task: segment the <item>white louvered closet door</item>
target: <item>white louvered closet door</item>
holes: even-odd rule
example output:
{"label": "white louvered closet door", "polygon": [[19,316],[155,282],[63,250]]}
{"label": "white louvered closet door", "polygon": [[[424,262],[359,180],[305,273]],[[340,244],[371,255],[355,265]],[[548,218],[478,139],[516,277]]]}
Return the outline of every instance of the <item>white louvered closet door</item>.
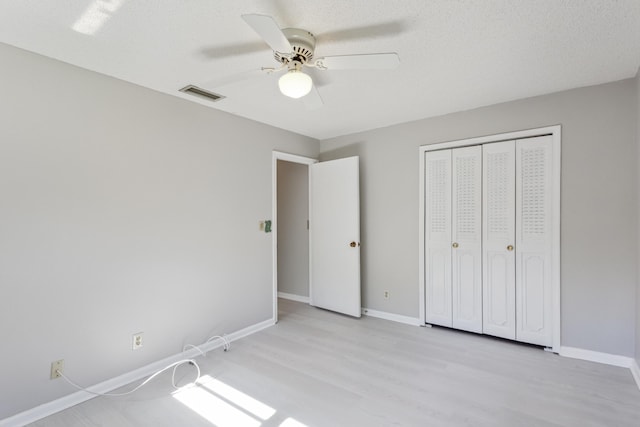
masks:
{"label": "white louvered closet door", "polygon": [[515,255],[515,141],[496,142],[483,145],[483,315],[483,333],[509,339],[516,339]]}
{"label": "white louvered closet door", "polygon": [[454,328],[475,332],[482,332],[482,223],[481,219],[482,205],[482,146],[477,146],[452,149],[452,294],[452,324]]}
{"label": "white louvered closet door", "polygon": [[553,334],[552,293],[552,250],[553,246],[552,225],[552,213],[553,176],[552,171],[553,152],[552,137],[544,136],[516,141],[516,148],[516,325],[516,340],[524,342],[551,347]]}
{"label": "white louvered closet door", "polygon": [[450,327],[452,326],[451,264],[451,150],[425,152],[425,269],[425,319],[427,323]]}
{"label": "white louvered closet door", "polygon": [[518,140],[513,134],[499,142],[485,142],[472,146],[462,146],[468,140],[458,141],[458,147],[451,148],[452,143],[446,143],[445,148],[424,152],[424,220],[425,322],[553,348],[557,350],[560,344],[560,150],[559,129],[554,128],[544,136],[535,136],[526,131]]}

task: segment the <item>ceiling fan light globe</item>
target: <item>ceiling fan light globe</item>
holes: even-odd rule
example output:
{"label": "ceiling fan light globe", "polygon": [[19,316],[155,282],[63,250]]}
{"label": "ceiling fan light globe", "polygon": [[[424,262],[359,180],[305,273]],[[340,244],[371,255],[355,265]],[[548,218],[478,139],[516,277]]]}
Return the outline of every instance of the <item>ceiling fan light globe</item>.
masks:
{"label": "ceiling fan light globe", "polygon": [[289,97],[297,99],[306,95],[311,91],[313,83],[311,77],[303,72],[292,70],[283,75],[278,82],[279,88],[282,94]]}

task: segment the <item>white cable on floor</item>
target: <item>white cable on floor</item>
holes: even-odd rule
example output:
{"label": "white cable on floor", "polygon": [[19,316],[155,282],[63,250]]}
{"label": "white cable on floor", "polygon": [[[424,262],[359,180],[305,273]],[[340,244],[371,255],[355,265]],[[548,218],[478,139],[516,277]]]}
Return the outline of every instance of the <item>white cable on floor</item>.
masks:
{"label": "white cable on floor", "polygon": [[[118,393],[100,393],[89,390],[77,384],[71,380],[59,370],[55,370],[67,383],[80,390],[98,396],[111,396],[113,397],[129,395],[137,391],[157,376],[167,370],[173,368],[172,379],[172,386],[176,389],[180,388],[175,385],[175,374],[178,366],[187,363],[194,366],[197,370],[197,378],[193,381],[193,385],[199,381],[201,374],[200,366],[192,359],[184,359],[177,362],[173,363],[162,369],[156,372],[136,387],[128,392]],[[219,336],[215,335],[207,339],[204,344],[206,344],[214,340],[219,339],[223,340],[223,348],[225,352],[229,350],[231,345],[228,339],[224,336]],[[183,347],[183,352],[190,348],[196,349],[202,356],[206,356],[207,352],[203,352],[197,345],[188,344]]]}
{"label": "white cable on floor", "polygon": [[[231,345],[230,341],[223,335],[223,336],[216,335],[209,338],[201,345],[204,345],[217,339],[221,339],[223,342],[223,348],[225,352],[229,350]],[[184,353],[188,348],[192,348],[198,351],[202,356],[206,357],[208,351],[204,352],[200,347],[192,344],[187,344],[182,348]]]}
{"label": "white cable on floor", "polygon": [[199,365],[192,359],[185,359],[171,364],[155,373],[133,389],[127,392],[119,393],[101,393],[92,391],[80,386],[72,381],[59,370],[55,370],[62,378],[75,388],[97,396],[123,396],[131,394],[135,392],[145,385],[158,375],[169,369],[173,368],[172,379],[172,384],[175,389],[179,389],[175,383],[175,373],[178,366],[187,363],[194,366],[197,370],[197,377],[193,382],[193,384],[197,383],[200,379],[201,373]]}
{"label": "white cable on floor", "polygon": [[190,344],[186,344],[183,348],[183,352],[185,352],[188,348],[192,348],[197,350],[200,354],[201,356],[205,357],[206,355],[206,353],[201,350],[198,346]]}
{"label": "white cable on floor", "polygon": [[229,350],[231,345],[231,344],[225,336],[216,336],[218,335],[210,337],[206,340],[205,344],[210,342],[216,339],[220,339],[224,342],[223,347],[223,348],[225,352]]}

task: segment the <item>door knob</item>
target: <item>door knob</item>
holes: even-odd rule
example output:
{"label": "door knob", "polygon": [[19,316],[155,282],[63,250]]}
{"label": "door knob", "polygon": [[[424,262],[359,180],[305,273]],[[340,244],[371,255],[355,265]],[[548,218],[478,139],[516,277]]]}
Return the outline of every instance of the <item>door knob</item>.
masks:
{"label": "door knob", "polygon": [[358,242],[353,241],[348,245],[353,248],[357,246],[360,246],[360,243]]}
{"label": "door knob", "polygon": [[512,245],[508,245],[507,248],[508,251],[512,251],[514,250],[514,246]]}
{"label": "door knob", "polygon": [[460,245],[456,242],[455,241],[452,245],[453,248],[458,248],[459,246]]}

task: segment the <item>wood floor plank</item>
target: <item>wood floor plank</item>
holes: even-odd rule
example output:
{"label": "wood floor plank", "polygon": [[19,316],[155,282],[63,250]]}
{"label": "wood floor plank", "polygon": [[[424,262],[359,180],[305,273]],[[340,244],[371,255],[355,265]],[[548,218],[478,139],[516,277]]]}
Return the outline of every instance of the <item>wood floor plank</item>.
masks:
{"label": "wood floor plank", "polygon": [[235,342],[229,352],[216,351],[198,360],[204,375],[208,375],[212,384],[223,384],[270,408],[269,416],[260,416],[225,395],[206,388],[206,381],[191,394],[204,398],[204,412],[215,410],[210,421],[172,395],[169,376],[162,376],[134,395],[124,398],[97,398],[34,423],[33,427],[126,426],[279,426],[290,418],[308,427],[340,426],[640,426],[640,393],[628,369],[560,357],[535,347],[442,328],[421,328],[368,317],[357,319],[314,308],[299,302],[279,300],[280,320],[277,325]]}

